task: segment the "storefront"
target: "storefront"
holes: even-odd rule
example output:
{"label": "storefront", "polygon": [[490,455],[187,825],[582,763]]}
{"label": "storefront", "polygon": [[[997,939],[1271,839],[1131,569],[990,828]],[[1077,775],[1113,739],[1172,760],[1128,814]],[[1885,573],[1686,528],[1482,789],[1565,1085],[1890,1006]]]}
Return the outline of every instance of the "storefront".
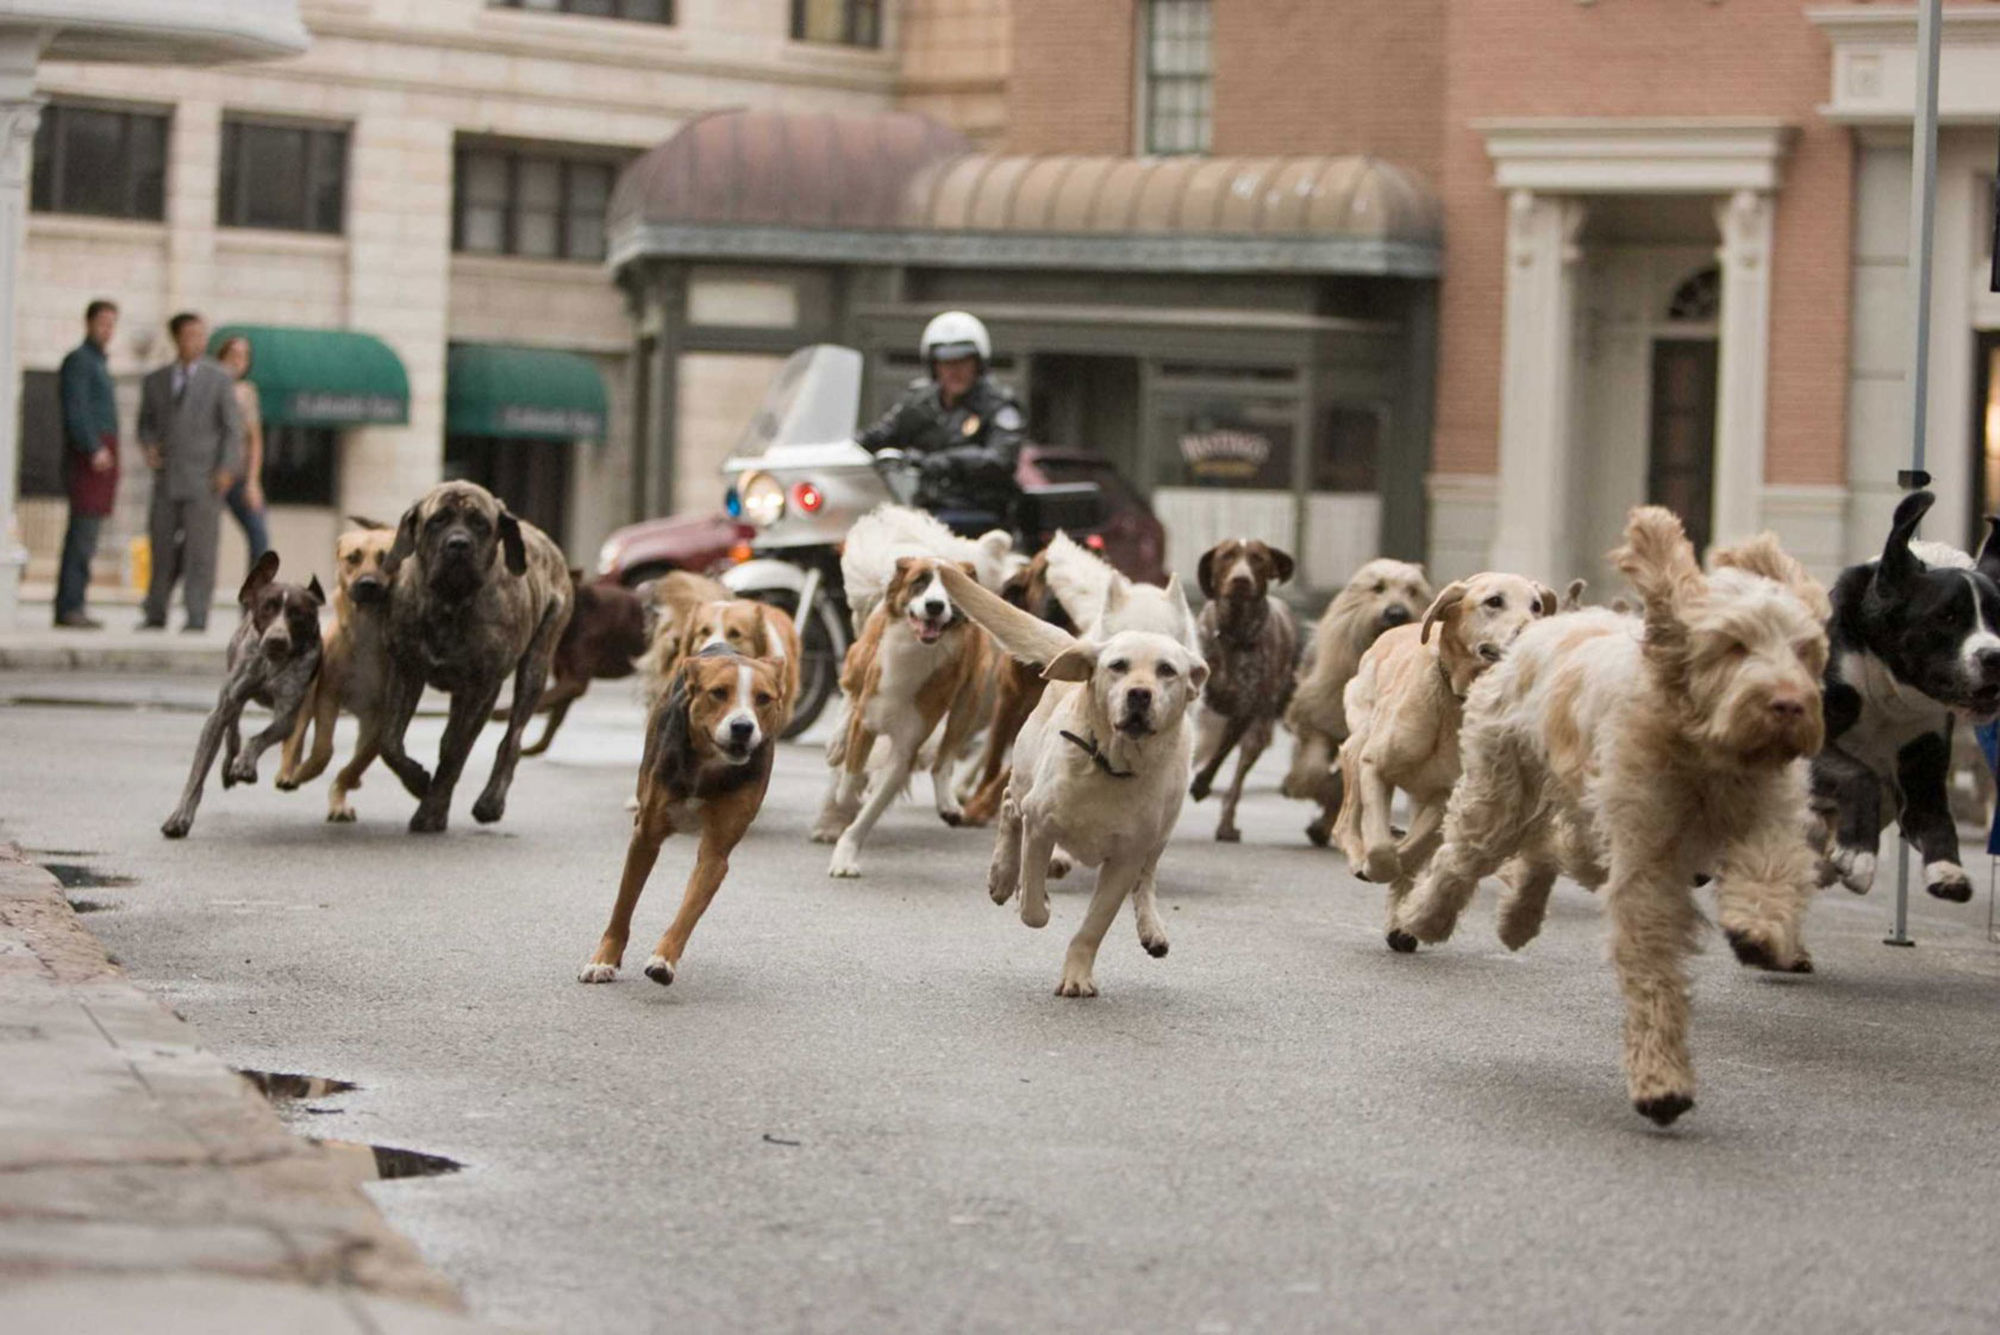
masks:
{"label": "storefront", "polygon": [[1327,591],[1378,552],[1421,557],[1433,379],[1435,291],[1441,241],[1436,203],[1417,177],[1376,159],[1012,157],[977,154],[958,136],[918,116],[831,117],[732,112],[701,118],[626,170],[610,216],[612,262],[637,314],[641,480],[634,490],[634,516],[706,508],[720,498],[717,471],[782,356],[806,342],[829,341],[859,348],[868,358],[863,415],[884,410],[919,371],[915,342],[929,316],[955,306],[978,313],[994,334],[996,371],[1022,396],[1034,439],[1103,453],[1148,497],[1168,528],[1170,563],[1189,575],[1201,551],[1222,536],[1250,532],[1296,552],[1307,585]]}
{"label": "storefront", "polygon": [[474,480],[500,497],[511,511],[540,527],[561,545],[568,545],[576,454],[605,439],[609,417],[605,384],[594,362],[583,355],[557,350],[470,343],[451,345],[447,356],[445,477]]}

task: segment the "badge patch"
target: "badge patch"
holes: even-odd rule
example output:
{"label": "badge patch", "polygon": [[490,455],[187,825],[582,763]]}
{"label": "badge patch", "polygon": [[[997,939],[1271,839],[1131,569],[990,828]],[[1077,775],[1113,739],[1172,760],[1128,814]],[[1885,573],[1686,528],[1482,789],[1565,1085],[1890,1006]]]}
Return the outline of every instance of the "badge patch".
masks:
{"label": "badge patch", "polygon": [[961,429],[963,436],[972,437],[977,433],[981,425],[981,420],[977,415],[967,417]]}
{"label": "badge patch", "polygon": [[1023,420],[1017,408],[1011,404],[1006,404],[997,410],[993,418],[995,425],[1004,430],[1013,431],[1021,429]]}

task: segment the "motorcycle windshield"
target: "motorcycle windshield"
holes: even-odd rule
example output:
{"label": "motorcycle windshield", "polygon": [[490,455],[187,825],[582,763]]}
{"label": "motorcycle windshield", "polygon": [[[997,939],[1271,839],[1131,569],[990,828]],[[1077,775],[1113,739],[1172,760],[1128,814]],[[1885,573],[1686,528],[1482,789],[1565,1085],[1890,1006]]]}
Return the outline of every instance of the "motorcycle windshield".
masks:
{"label": "motorcycle windshield", "polygon": [[759,408],[737,444],[730,466],[747,465],[774,451],[799,446],[824,445],[851,441],[857,428],[864,357],[856,350],[837,345],[817,343],[794,352],[780,368]]}

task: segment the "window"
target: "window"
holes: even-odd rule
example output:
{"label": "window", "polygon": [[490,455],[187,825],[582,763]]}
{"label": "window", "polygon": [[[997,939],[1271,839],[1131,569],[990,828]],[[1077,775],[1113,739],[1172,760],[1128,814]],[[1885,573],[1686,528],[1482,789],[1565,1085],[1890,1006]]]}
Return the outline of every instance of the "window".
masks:
{"label": "window", "polygon": [[345,129],[238,119],[224,119],[218,221],[227,226],[338,234],[343,230],[347,136]]}
{"label": "window", "polygon": [[81,214],[128,219],[163,220],[168,115],[161,113],[121,110],[57,103],[43,109],[35,139],[31,199],[33,211]]}
{"label": "window", "polygon": [[1311,467],[1311,490],[1318,492],[1372,493],[1378,489],[1378,471],[1384,420],[1380,411],[1365,405],[1332,403],[1322,409]]}
{"label": "window", "polygon": [[881,0],[793,0],[791,34],[794,40],[873,48],[881,46]]}
{"label": "window", "polygon": [[494,7],[511,8],[534,12],[570,14],[670,25],[674,20],[673,0],[490,0]]}
{"label": "window", "polygon": [[1212,121],[1211,0],[1149,0],[1145,12],[1142,100],[1144,152],[1151,154],[1200,154],[1210,150]]}
{"label": "window", "polygon": [[462,252],[590,261],[605,257],[605,218],[616,168],[607,161],[570,159],[544,154],[486,147],[460,149],[457,154],[454,248]]}
{"label": "window", "polygon": [[262,479],[267,502],[274,505],[333,506],[336,502],[337,433],[331,428],[290,425],[274,426],[266,425]]}
{"label": "window", "polygon": [[29,370],[22,373],[20,412],[20,454],[18,464],[18,493],[22,498],[62,496],[66,494],[62,472],[64,442],[58,372]]}

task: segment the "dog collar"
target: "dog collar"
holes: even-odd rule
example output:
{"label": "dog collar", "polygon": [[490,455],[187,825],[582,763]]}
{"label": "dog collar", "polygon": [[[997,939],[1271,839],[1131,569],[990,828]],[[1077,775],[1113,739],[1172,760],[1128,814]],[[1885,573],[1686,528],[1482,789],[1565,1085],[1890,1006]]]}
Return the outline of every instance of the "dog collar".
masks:
{"label": "dog collar", "polygon": [[1466,700],[1470,690],[1460,691],[1456,686],[1451,672],[1441,655],[1435,660],[1438,673],[1449,694],[1462,705]]}
{"label": "dog collar", "polygon": [[1099,770],[1111,777],[1125,779],[1135,777],[1135,772],[1131,770],[1120,771],[1113,768],[1107,756],[1095,739],[1087,739],[1066,730],[1059,730],[1059,737],[1076,746],[1088,756]]}

